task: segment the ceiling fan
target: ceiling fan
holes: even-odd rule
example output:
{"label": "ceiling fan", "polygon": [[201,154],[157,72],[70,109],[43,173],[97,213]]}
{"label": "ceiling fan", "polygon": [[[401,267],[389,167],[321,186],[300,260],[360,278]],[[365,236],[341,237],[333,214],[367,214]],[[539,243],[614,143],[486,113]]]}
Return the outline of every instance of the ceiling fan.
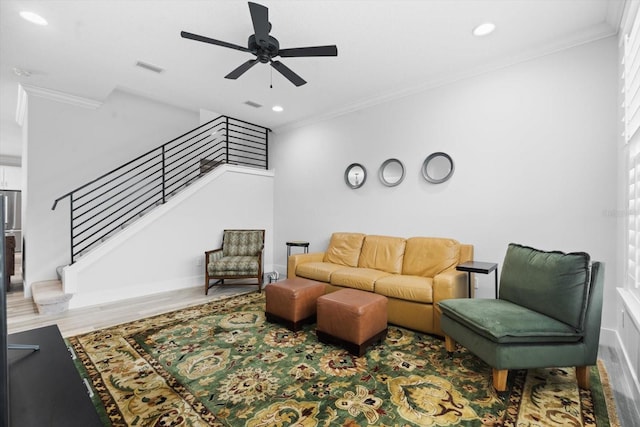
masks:
{"label": "ceiling fan", "polygon": [[234,44],[187,32],[182,30],[181,36],[185,38],[251,53],[256,56],[256,59],[250,59],[226,75],[225,78],[235,80],[259,62],[268,63],[296,86],[304,85],[306,81],[281,62],[272,58],[279,57],[306,57],[337,56],[337,47],[333,45],[280,49],[278,40],[269,34],[272,27],[268,19],[268,8],[256,3],[248,2],[255,33],[249,37],[247,48]]}

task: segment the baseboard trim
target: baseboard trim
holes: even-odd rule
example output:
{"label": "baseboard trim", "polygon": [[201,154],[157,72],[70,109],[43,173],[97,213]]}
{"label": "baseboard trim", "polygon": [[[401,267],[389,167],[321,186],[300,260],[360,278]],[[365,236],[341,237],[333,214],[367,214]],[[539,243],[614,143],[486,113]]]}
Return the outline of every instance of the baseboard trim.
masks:
{"label": "baseboard trim", "polygon": [[85,291],[79,290],[70,301],[69,305],[69,309],[81,308],[121,301],[128,299],[146,296],[166,292],[203,286],[203,277],[200,275],[180,278],[173,278],[170,280],[159,282],[154,282],[126,288],[126,295],[123,295],[124,288],[118,288],[111,290]]}

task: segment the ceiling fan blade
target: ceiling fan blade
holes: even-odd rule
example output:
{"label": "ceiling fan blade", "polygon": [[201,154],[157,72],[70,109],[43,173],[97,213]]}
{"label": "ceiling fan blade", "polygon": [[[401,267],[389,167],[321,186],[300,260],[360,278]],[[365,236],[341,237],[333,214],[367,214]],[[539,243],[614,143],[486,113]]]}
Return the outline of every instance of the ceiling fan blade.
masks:
{"label": "ceiling fan blade", "polygon": [[333,45],[328,45],[326,46],[302,47],[298,48],[280,49],[279,52],[279,56],[284,57],[305,57],[328,56],[338,56],[337,46]]}
{"label": "ceiling fan blade", "polygon": [[227,42],[221,41],[203,36],[183,31],[181,31],[181,37],[185,38],[206,43],[217,45],[246,52],[253,52],[247,48]]}
{"label": "ceiling fan blade", "polygon": [[268,19],[268,8],[262,5],[252,2],[248,2],[249,6],[255,34],[256,42],[260,45],[267,42],[270,30],[270,25]]}
{"label": "ceiling fan blade", "polygon": [[243,74],[256,64],[259,61],[256,59],[251,59],[241,65],[225,76],[225,78],[230,79],[234,79],[234,80],[241,76]]}
{"label": "ceiling fan blade", "polygon": [[290,81],[296,86],[303,86],[307,82],[285,65],[279,61],[271,61],[271,65],[286,78]]}

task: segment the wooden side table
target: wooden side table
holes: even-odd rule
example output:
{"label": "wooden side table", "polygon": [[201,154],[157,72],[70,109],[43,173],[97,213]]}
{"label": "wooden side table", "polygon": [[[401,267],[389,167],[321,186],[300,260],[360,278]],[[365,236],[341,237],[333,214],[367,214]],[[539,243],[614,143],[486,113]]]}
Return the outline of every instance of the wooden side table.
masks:
{"label": "wooden side table", "polygon": [[468,273],[468,294],[471,299],[471,273],[478,273],[487,274],[494,270],[495,274],[495,298],[498,299],[498,273],[497,269],[498,265],[497,263],[493,263],[473,261],[469,261],[460,264],[456,266],[456,270],[460,271],[464,271]]}

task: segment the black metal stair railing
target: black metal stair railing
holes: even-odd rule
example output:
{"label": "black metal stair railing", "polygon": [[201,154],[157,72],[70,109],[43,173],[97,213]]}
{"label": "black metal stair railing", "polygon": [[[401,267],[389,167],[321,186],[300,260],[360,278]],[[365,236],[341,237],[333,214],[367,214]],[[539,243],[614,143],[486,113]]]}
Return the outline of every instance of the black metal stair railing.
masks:
{"label": "black metal stair railing", "polygon": [[268,169],[268,135],[269,129],[225,116],[221,116],[196,128],[134,159],[56,199],[53,205],[52,211],[62,199],[69,198],[70,208],[70,222],[71,264],[80,256],[87,252],[155,207],[165,203],[169,198],[204,174],[223,164],[229,164]]}

